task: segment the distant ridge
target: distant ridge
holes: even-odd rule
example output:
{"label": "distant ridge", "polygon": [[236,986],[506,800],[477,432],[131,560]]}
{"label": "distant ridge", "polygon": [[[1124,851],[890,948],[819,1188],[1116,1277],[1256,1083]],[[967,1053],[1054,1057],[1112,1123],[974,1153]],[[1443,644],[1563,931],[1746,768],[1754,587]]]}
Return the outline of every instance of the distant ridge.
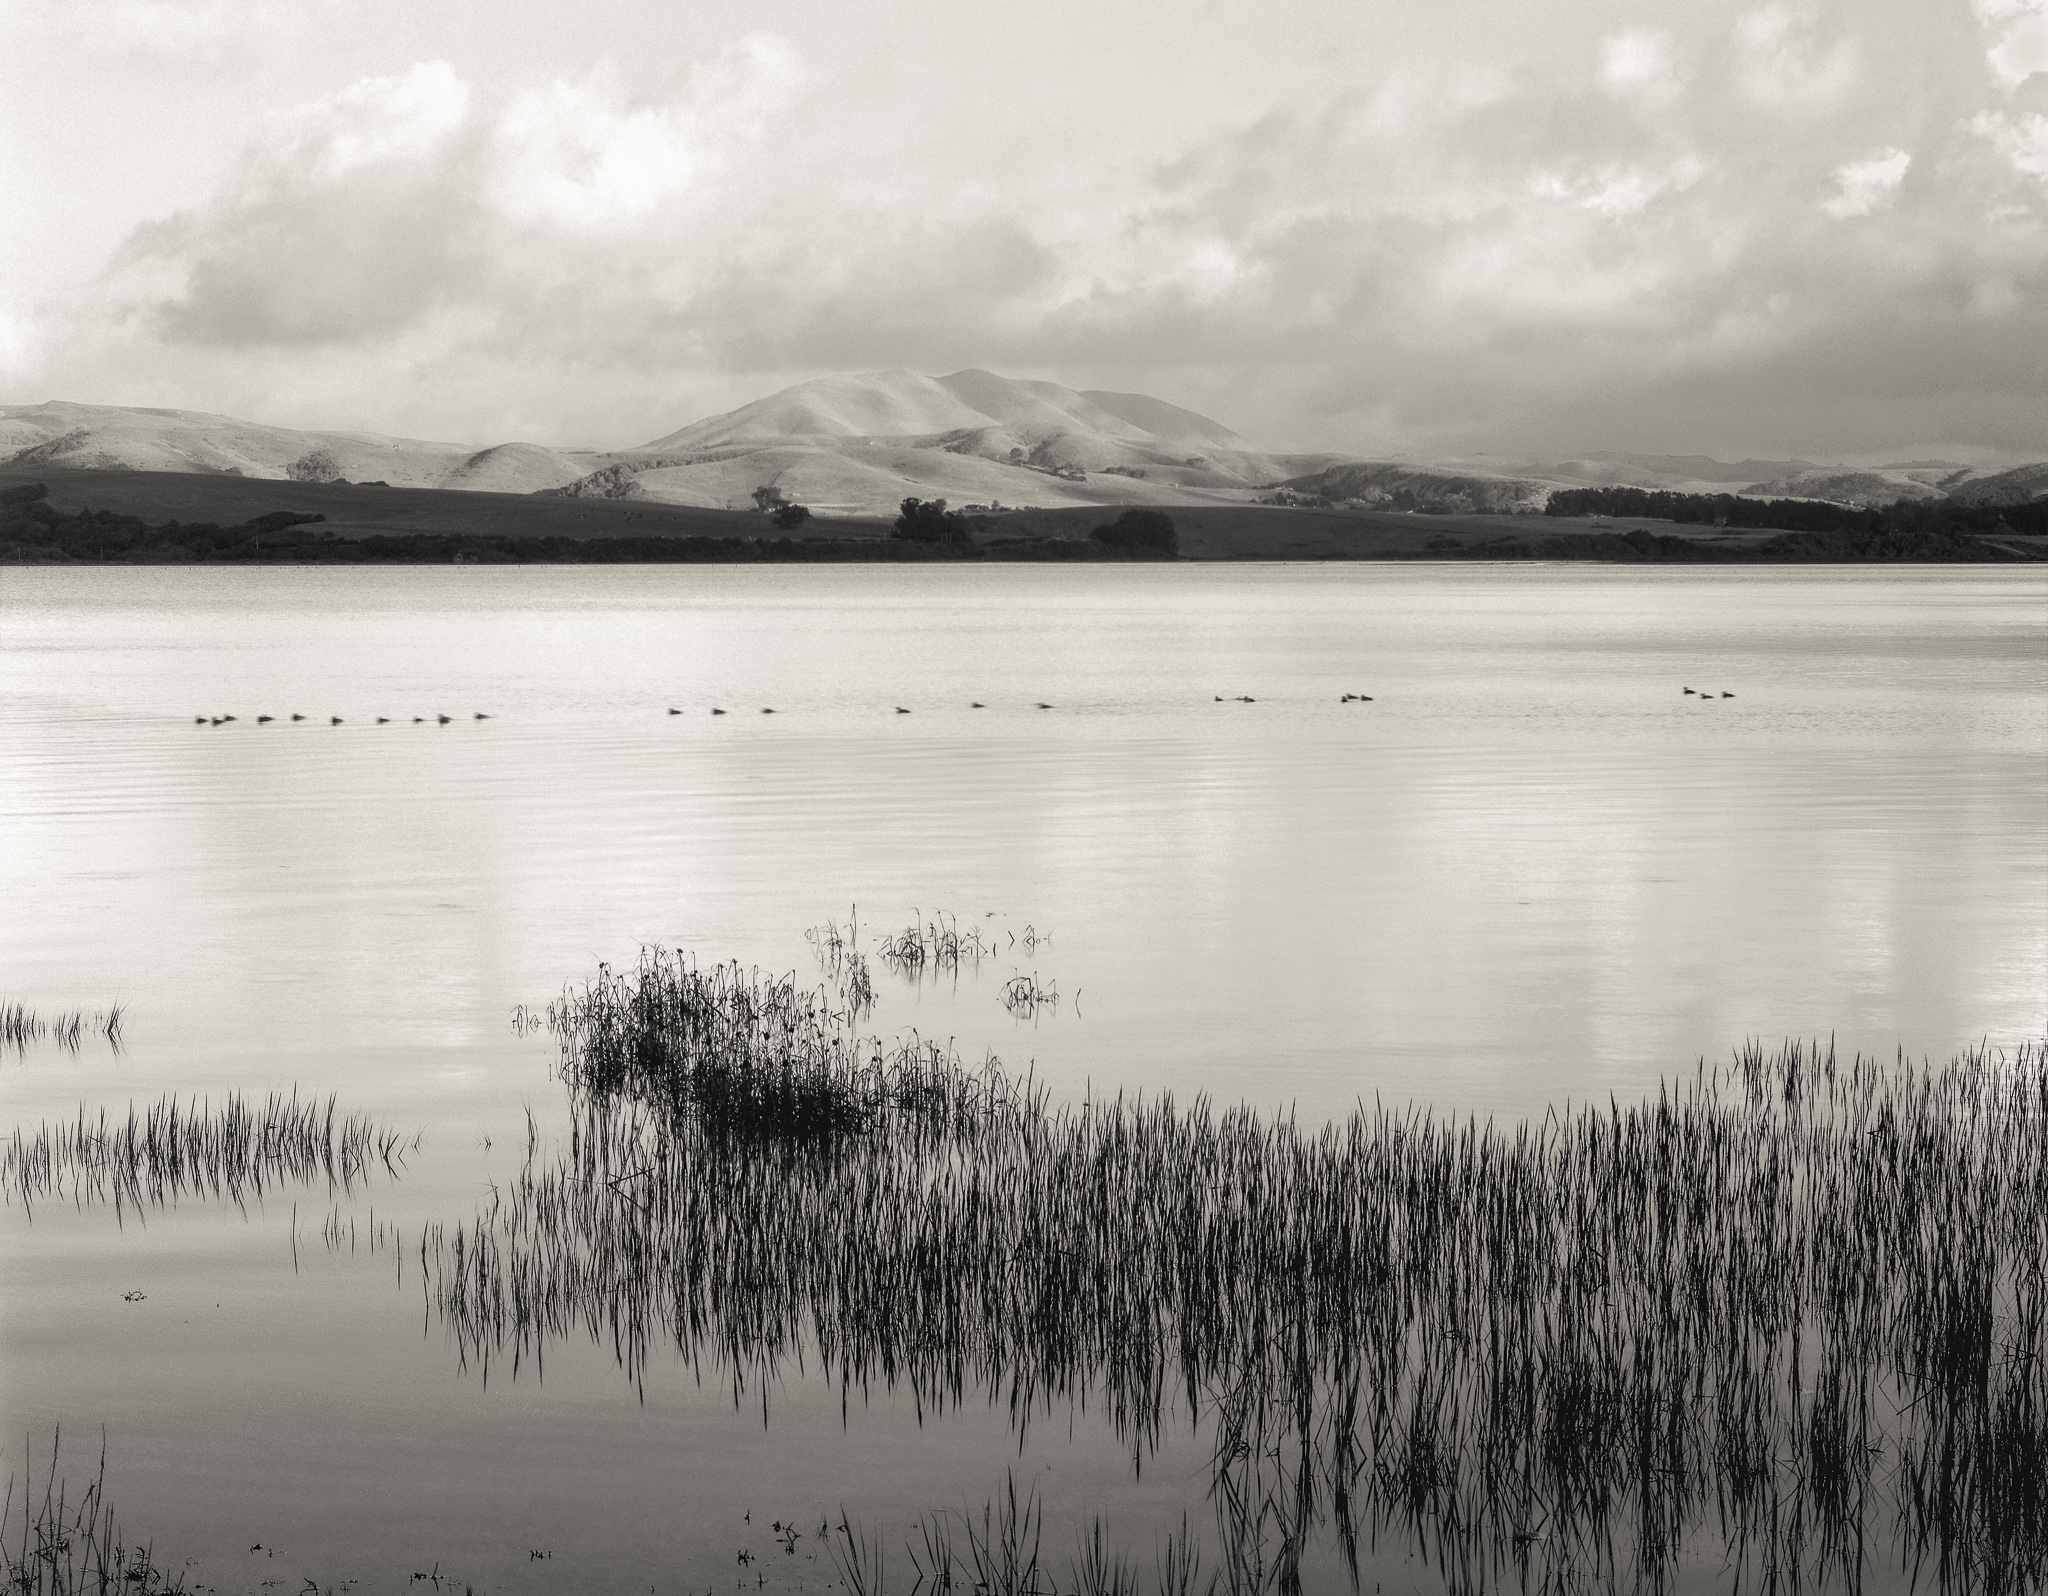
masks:
{"label": "distant ridge", "polygon": [[51,403],[0,407],[0,464],[40,470],[135,470],[646,501],[744,511],[766,486],[822,515],[893,515],[904,497],[939,498],[989,514],[1017,508],[1303,504],[1451,511],[1533,511],[1560,488],[1605,486],[1816,499],[1859,505],[1948,498],[1994,506],[2048,495],[2048,461],[1990,473],[1948,460],[1908,460],[1867,469],[1798,459],[1724,461],[1711,456],[1594,450],[1580,455],[1372,460],[1353,454],[1272,452],[1209,417],[1146,393],[1081,389],[969,367],[939,377],[899,368],[822,376],[678,428],[634,449],[567,449],[511,440],[487,446],[359,432],[296,430],[186,409]]}

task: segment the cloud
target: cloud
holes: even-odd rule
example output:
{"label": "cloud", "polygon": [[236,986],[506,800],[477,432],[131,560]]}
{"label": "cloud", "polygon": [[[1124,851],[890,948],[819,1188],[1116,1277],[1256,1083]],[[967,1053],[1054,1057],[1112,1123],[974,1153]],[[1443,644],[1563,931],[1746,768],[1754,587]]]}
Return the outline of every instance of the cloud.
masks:
{"label": "cloud", "polygon": [[2033,74],[2048,71],[2048,0],[1974,0],[1975,9],[1994,37],[1985,57],[1995,76],[2007,87],[2018,85]]}
{"label": "cloud", "polygon": [[1895,196],[1911,163],[1909,152],[1893,148],[1881,151],[1863,160],[1844,164],[1836,171],[1837,193],[1821,206],[1827,215],[1840,219],[1865,216]]}
{"label": "cloud", "polygon": [[1214,402],[1231,423],[1276,442],[1363,449],[1624,446],[1820,451],[1920,445],[1964,419],[1988,441],[2038,434],[2039,372],[2019,355],[2048,339],[2048,123],[1986,58],[2033,10],[1978,0],[1985,32],[1919,0],[1877,9],[1768,6],[1686,36],[1642,27],[1594,39],[1567,71],[1476,62],[1390,66],[1370,88],[1302,95],[1138,161],[1119,106],[1068,106],[1082,130],[1046,155],[1026,120],[1000,148],[957,136],[985,107],[931,106],[759,34],[658,80],[614,64],[498,85],[434,61],[371,77],[269,119],[206,202],[146,224],[67,314],[62,368],[125,373],[156,402],[253,403],[326,408],[326,420],[492,440],[521,433],[583,443],[646,437],[787,380],[845,367],[981,365]]}
{"label": "cloud", "polygon": [[2048,116],[2030,112],[2011,114],[1984,112],[1973,118],[1970,125],[1973,131],[1986,138],[2017,172],[2048,182]]}
{"label": "cloud", "polygon": [[38,33],[62,40],[64,47],[96,55],[126,56],[213,68],[236,64],[284,43],[331,8],[332,0],[21,0],[20,24]]}

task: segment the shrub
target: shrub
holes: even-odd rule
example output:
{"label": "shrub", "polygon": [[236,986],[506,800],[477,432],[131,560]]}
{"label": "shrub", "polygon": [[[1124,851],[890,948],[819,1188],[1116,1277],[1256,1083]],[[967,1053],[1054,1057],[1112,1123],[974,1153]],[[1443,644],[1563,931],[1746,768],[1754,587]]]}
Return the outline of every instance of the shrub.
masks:
{"label": "shrub", "polygon": [[771,519],[774,526],[783,530],[792,530],[802,526],[811,518],[811,512],[808,507],[798,503],[782,503],[773,510]]}

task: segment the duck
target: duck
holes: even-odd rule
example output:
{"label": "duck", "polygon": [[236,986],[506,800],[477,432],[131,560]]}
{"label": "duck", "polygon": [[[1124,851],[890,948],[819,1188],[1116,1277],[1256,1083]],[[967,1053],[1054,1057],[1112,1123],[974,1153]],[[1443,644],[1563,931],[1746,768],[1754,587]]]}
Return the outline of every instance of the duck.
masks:
{"label": "duck", "polygon": [[482,721],[491,718],[489,714],[481,712],[477,712],[473,714],[473,719],[477,721]]}
{"label": "duck", "polygon": [[715,716],[721,716],[726,713],[722,708],[716,707],[711,708],[711,714]]}
{"label": "duck", "polygon": [[1044,702],[1038,702],[1035,706],[1041,710],[1049,710],[1053,708],[1051,704]]}
{"label": "duck", "polygon": [[294,722],[299,722],[305,719],[304,714],[295,713],[289,718]]}
{"label": "duck", "polygon": [[1722,691],[1719,696],[1724,699],[1736,697],[1732,692]]}
{"label": "duck", "polygon": [[330,716],[330,725],[338,725],[343,724],[343,717],[335,716]]}
{"label": "duck", "polygon": [[412,718],[412,724],[423,724],[424,717],[416,716]]}
{"label": "duck", "polygon": [[437,720],[439,724],[445,725],[450,723],[451,717],[446,714],[437,714]]}
{"label": "duck", "polygon": [[275,718],[269,715],[259,715],[257,718],[257,724],[266,724],[271,722]]}
{"label": "duck", "polygon": [[671,716],[678,716],[683,712],[676,708],[672,707],[666,712]]}
{"label": "duck", "polygon": [[389,722],[389,718],[380,716],[376,718],[376,724],[386,724]]}
{"label": "duck", "polygon": [[974,709],[980,709],[986,707],[981,701],[972,701],[970,707]]}
{"label": "duck", "polygon": [[763,707],[760,712],[765,715],[771,715],[776,713],[775,709],[771,707]]}
{"label": "duck", "polygon": [[207,717],[202,715],[195,717],[195,724],[200,724],[202,725],[207,723]]}
{"label": "duck", "polygon": [[1687,686],[1683,688],[1683,694],[1689,696],[1695,694],[1695,690]]}

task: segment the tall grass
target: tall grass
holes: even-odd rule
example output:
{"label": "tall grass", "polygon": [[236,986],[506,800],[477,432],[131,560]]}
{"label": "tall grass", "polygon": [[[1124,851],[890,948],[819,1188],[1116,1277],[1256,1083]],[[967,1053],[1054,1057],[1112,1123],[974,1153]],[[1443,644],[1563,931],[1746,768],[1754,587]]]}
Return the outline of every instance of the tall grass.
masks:
{"label": "tall grass", "polygon": [[103,1441],[96,1473],[75,1498],[68,1480],[60,1474],[61,1431],[53,1439],[49,1465],[39,1492],[32,1452],[25,1459],[25,1472],[18,1481],[10,1474],[4,1508],[0,1510],[0,1560],[4,1560],[5,1590],[18,1596],[109,1596],[116,1592],[137,1596],[173,1596],[184,1589],[182,1574],[174,1579],[155,1566],[149,1546],[127,1546],[105,1500],[105,1449]]}
{"label": "tall grass", "polygon": [[31,1136],[18,1126],[0,1150],[0,1191],[32,1213],[36,1204],[61,1199],[79,1206],[110,1202],[119,1211],[159,1206],[185,1196],[226,1197],[239,1205],[282,1183],[324,1182],[331,1188],[351,1189],[379,1167],[394,1175],[416,1142],[355,1115],[337,1116],[335,1097],[300,1099],[295,1089],[288,1095],[273,1093],[259,1104],[232,1093],[220,1104],[170,1095],[113,1120],[104,1109],[90,1119],[82,1104],[77,1119],[42,1125]]}
{"label": "tall grass", "polygon": [[[1939,1067],[1752,1045],[1633,1104],[1588,1105],[1505,1127],[1376,1104],[1320,1127],[1160,1097],[1057,1106],[926,1046],[908,1084],[792,992],[656,960],[605,1004],[601,1058],[571,1072],[576,1128],[565,1153],[531,1162],[473,1221],[422,1241],[439,1312],[466,1360],[534,1356],[563,1335],[608,1342],[635,1379],[658,1347],[764,1394],[786,1370],[820,1369],[846,1393],[905,1387],[927,1409],[992,1400],[1020,1427],[1063,1406],[1099,1408],[1140,1460],[1182,1427],[1214,1444],[1203,1490],[1223,1589],[1298,1588],[1306,1561],[1358,1558],[1388,1536],[1418,1552],[1453,1590],[1661,1587],[1706,1543],[1743,1579],[1857,1586],[1879,1559],[1956,1589],[2029,1590],[2048,1572],[2048,1053],[1971,1051]],[[816,1082],[817,1103],[773,1085],[779,1070]],[[569,1029],[577,1060],[595,1032]]]}

